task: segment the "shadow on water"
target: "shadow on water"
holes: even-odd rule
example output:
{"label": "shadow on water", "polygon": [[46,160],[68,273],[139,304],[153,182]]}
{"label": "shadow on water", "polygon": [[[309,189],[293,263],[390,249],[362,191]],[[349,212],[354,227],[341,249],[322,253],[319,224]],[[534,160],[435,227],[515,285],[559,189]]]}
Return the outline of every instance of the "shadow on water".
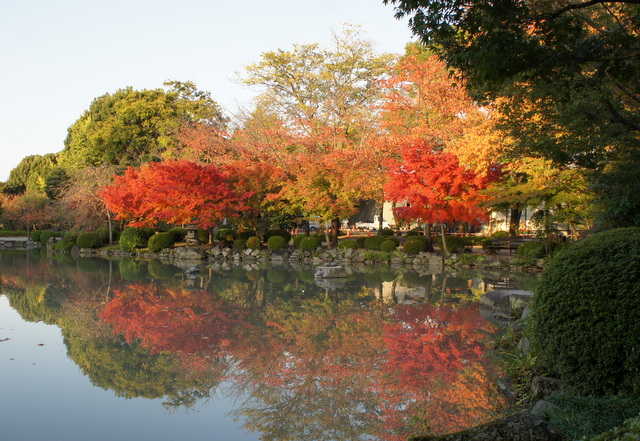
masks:
{"label": "shadow on water", "polygon": [[232,398],[236,404],[232,414],[244,421],[244,428],[261,433],[264,439],[364,439],[398,440],[429,430],[435,433],[449,432],[482,423],[504,411],[506,403],[494,386],[497,373],[486,356],[493,326],[480,315],[477,299],[493,287],[529,289],[535,284],[535,275],[432,268],[414,271],[388,266],[346,267],[346,278],[317,281],[314,266],[279,266],[199,264],[197,274],[188,274],[184,268],[156,261],[73,258],[68,255],[47,255],[35,250],[17,252],[0,252],[0,290],[26,321],[42,321],[60,326],[68,354],[95,386],[116,392],[117,397],[162,398],[167,409],[198,406],[221,397]]}

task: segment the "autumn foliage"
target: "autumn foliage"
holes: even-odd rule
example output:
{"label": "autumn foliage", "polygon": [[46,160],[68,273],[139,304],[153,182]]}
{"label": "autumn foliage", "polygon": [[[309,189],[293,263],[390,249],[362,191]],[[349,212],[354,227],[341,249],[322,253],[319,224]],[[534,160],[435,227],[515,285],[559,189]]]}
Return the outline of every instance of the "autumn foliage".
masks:
{"label": "autumn foliage", "polygon": [[210,165],[201,165],[186,161],[169,161],[161,163],[150,163],[138,168],[129,167],[123,176],[117,176],[113,184],[105,187],[101,194],[108,208],[120,219],[125,219],[133,226],[140,226],[159,221],[165,221],[173,224],[194,223],[201,228],[210,228],[225,217],[231,218],[240,216],[241,212],[251,210],[244,202],[252,195],[251,191],[237,192],[234,179],[227,169]]}
{"label": "autumn foliage", "polygon": [[390,162],[391,169],[390,178],[385,188],[387,198],[397,203],[396,212],[397,216],[404,219],[425,222],[444,222],[459,221],[477,224],[486,219],[487,211],[478,204],[486,200],[483,190],[500,176],[499,168],[495,167],[484,174],[477,173],[460,164],[457,157],[453,154],[436,150],[423,140],[401,146],[401,159]]}

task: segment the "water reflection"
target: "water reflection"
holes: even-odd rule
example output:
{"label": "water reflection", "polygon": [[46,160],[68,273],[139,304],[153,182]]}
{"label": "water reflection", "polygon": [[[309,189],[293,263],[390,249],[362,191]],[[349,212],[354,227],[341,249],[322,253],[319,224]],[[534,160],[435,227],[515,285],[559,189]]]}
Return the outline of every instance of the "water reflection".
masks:
{"label": "water reflection", "polygon": [[479,313],[476,298],[495,284],[526,288],[530,278],[501,273],[443,272],[440,267],[415,271],[387,266],[347,268],[348,277],[331,287],[314,280],[314,267],[278,267],[201,265],[198,276],[187,276],[184,268],[157,261],[74,259],[67,255],[46,256],[33,251],[0,252],[0,287],[25,320],[57,324],[62,331],[68,354],[95,386],[114,391],[118,397],[163,398],[166,408],[188,407],[221,396],[238,399],[234,414],[265,440],[304,439],[322,440],[403,439],[429,429],[435,433],[449,432],[484,422],[503,410],[505,401],[494,389],[494,373],[487,359],[487,334],[494,329]]}

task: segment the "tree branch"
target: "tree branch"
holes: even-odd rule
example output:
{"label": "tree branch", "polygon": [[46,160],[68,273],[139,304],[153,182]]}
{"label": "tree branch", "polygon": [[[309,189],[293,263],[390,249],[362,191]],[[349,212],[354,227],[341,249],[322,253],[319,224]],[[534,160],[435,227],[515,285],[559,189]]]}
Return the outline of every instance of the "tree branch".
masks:
{"label": "tree branch", "polygon": [[609,3],[639,4],[640,4],[640,0],[618,0],[614,1],[598,0],[591,0],[586,2],[578,3],[573,3],[552,12],[545,13],[538,15],[537,20],[552,20],[567,12],[575,10],[587,8],[595,5]]}

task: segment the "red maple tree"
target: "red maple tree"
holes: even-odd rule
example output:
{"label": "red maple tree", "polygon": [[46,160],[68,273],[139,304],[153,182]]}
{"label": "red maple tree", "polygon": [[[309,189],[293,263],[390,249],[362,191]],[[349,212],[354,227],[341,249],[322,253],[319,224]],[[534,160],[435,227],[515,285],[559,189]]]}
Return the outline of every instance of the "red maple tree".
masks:
{"label": "red maple tree", "polygon": [[101,193],[107,207],[120,219],[127,219],[132,226],[152,225],[159,220],[174,224],[182,224],[192,222],[200,228],[206,229],[212,227],[225,217],[238,217],[243,211],[252,210],[244,203],[252,194],[251,190],[238,191],[232,183],[232,176],[226,168],[212,165],[201,165],[187,161],[169,161],[161,163],[151,163],[143,165],[138,169],[129,167],[123,176],[117,176],[112,184],[105,187]]}

